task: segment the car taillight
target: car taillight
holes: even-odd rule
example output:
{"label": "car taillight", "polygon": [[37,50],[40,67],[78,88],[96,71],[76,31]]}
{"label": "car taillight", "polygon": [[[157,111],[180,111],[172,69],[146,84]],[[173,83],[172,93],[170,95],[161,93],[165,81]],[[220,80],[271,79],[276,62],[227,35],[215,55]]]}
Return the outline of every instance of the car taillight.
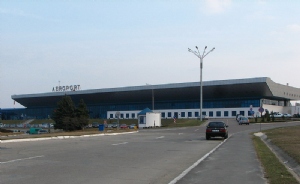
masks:
{"label": "car taillight", "polygon": [[206,129],[206,132],[212,132],[212,130],[210,129]]}
{"label": "car taillight", "polygon": [[226,131],[223,127],[222,129],[221,127],[220,132],[226,132]]}

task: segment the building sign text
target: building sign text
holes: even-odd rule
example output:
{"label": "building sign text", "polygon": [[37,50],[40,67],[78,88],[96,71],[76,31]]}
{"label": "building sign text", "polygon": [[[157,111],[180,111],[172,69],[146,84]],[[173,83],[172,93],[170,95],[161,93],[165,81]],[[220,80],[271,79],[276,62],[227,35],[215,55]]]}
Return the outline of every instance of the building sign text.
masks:
{"label": "building sign text", "polygon": [[67,86],[59,86],[53,87],[52,92],[67,91],[76,91],[80,89],[80,85],[71,85]]}

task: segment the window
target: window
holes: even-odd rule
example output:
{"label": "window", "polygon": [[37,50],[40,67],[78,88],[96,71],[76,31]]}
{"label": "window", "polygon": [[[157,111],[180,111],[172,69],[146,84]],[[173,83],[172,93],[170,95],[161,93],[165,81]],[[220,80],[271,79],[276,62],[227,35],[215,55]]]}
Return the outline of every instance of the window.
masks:
{"label": "window", "polygon": [[173,118],[178,118],[178,112],[174,112],[174,114]]}
{"label": "window", "polygon": [[203,110],[202,115],[206,115],[206,111],[204,111]]}
{"label": "window", "polygon": [[236,116],[236,111],[233,111],[231,112],[232,116]]}
{"label": "window", "polygon": [[199,112],[195,112],[195,117],[199,117]]}
{"label": "window", "polygon": [[185,112],[181,112],[181,117],[185,117]]}
{"label": "window", "polygon": [[240,114],[244,116],[244,111],[240,111]]}
{"label": "window", "polygon": [[224,111],[224,117],[228,117],[228,111]]}
{"label": "window", "polygon": [[221,117],[221,111],[217,111],[216,114],[217,117]]}
{"label": "window", "polygon": [[188,117],[192,117],[192,112],[188,112]]}
{"label": "window", "polygon": [[135,113],[132,113],[131,116],[134,120],[135,117]]}
{"label": "window", "polygon": [[128,120],[129,116],[129,113],[126,113],[126,117]]}
{"label": "window", "polygon": [[122,112],[120,115],[120,118],[124,118],[124,114]]}
{"label": "window", "polygon": [[162,112],[161,115],[164,119],[165,116],[165,112]]}
{"label": "window", "polygon": [[209,111],[209,117],[213,117],[214,115],[213,111]]}
{"label": "window", "polygon": [[168,112],[168,117],[171,117],[171,112]]}
{"label": "window", "polygon": [[144,120],[144,116],[140,116],[140,119],[139,124],[145,124]]}
{"label": "window", "polygon": [[112,119],[113,118],[113,114],[110,114],[110,118]]}
{"label": "window", "polygon": [[248,116],[254,116],[255,112],[253,111],[248,111]]}

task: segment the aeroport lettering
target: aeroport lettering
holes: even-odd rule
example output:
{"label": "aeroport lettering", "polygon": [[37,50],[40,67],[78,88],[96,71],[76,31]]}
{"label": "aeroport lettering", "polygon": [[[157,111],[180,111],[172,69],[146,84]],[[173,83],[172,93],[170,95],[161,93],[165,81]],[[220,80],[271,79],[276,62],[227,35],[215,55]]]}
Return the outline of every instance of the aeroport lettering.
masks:
{"label": "aeroport lettering", "polygon": [[80,89],[80,85],[71,85],[67,86],[59,86],[53,87],[52,92],[68,91],[76,91]]}

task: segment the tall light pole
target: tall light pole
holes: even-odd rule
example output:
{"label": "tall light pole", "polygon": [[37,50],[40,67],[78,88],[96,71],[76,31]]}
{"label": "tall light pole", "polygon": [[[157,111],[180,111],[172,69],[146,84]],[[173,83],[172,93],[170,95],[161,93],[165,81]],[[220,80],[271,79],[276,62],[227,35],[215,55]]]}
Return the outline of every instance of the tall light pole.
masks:
{"label": "tall light pole", "polygon": [[[153,86],[152,89],[152,112],[154,109],[154,95]],[[146,83],[146,85],[151,85],[147,83]]]}
{"label": "tall light pole", "polygon": [[202,121],[202,98],[203,100],[202,95],[203,97],[202,92],[202,76],[203,60],[205,56],[206,56],[216,48],[211,49],[209,52],[205,53],[205,52],[207,48],[207,46],[205,46],[204,50],[201,56],[201,53],[199,51],[197,46],[195,46],[197,50],[195,51],[194,51],[189,48],[188,47],[188,51],[193,53],[194,54],[199,58],[200,58],[200,115],[199,113],[200,117],[200,121]]}

